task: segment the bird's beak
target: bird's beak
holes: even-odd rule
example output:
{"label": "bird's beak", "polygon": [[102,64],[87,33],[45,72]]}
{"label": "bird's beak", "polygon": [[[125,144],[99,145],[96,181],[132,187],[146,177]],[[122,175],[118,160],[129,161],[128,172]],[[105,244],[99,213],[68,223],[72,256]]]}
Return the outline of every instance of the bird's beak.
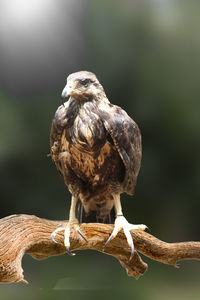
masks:
{"label": "bird's beak", "polygon": [[66,98],[66,97],[70,96],[73,89],[71,85],[66,84],[66,85],[63,90],[61,96],[62,98]]}

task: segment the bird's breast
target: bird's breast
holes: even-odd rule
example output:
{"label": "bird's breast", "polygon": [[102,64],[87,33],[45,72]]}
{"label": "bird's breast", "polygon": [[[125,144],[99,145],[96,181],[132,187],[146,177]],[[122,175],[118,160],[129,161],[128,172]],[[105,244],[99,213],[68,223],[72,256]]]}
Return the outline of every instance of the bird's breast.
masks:
{"label": "bird's breast", "polygon": [[76,175],[78,177],[86,183],[90,184],[93,188],[99,186],[104,186],[108,180],[117,177],[117,180],[121,180],[121,166],[122,162],[113,142],[106,130],[99,116],[91,111],[89,113],[83,109],[74,119],[70,127],[66,128],[61,139],[62,148],[61,150],[60,159],[67,163]]}
{"label": "bird's breast", "polygon": [[98,115],[92,113],[89,115],[84,111],[83,111],[75,118],[74,123],[70,130],[71,141],[75,147],[76,146],[79,149],[83,151],[92,152],[98,151],[98,147],[99,148],[105,143],[106,137],[106,131],[101,120]]}

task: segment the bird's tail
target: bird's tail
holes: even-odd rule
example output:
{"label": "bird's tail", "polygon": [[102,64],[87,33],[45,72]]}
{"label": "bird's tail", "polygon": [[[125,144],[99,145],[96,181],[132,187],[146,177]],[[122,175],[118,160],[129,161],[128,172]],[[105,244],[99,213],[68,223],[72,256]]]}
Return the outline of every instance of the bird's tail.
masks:
{"label": "bird's tail", "polygon": [[83,205],[79,199],[78,210],[78,219],[80,224],[83,223],[100,223],[109,224],[113,224],[115,220],[115,213],[114,206],[109,213],[105,215],[99,214],[99,211],[92,211],[92,210],[87,213],[86,213]]}

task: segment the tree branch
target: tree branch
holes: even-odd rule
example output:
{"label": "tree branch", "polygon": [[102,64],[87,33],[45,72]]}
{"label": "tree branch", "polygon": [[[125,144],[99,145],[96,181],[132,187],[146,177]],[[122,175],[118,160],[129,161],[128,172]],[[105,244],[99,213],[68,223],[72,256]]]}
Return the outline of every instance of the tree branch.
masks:
{"label": "tree branch", "polygon": [[[0,247],[0,282],[27,282],[24,278],[21,263],[24,254],[29,254],[38,259],[43,259],[55,255],[67,253],[63,243],[63,232],[60,232],[56,235],[57,245],[51,241],[51,233],[58,227],[67,223],[64,221],[53,221],[44,219],[29,215],[13,215],[0,219],[0,234],[1,238]],[[132,234],[133,239],[136,250],[132,259],[130,261],[130,250],[127,244],[124,234],[121,232],[113,239],[105,249],[104,253],[115,257],[119,260],[121,264],[126,270],[128,275],[138,278],[147,270],[147,264],[143,262],[138,252],[154,260],[167,264],[171,264],[175,266],[177,261],[188,259],[200,259],[200,242],[166,243],[143,231],[135,230]],[[95,223],[81,224],[81,229],[89,242],[87,244],[76,232],[72,231],[71,236],[71,244],[70,249],[75,250],[92,249],[103,252],[103,247],[113,229],[113,225]]]}

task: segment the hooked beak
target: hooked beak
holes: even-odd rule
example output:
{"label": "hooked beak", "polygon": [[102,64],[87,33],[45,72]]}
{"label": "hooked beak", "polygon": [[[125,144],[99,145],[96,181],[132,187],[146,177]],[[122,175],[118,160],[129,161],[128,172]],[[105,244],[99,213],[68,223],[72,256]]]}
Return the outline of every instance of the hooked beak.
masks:
{"label": "hooked beak", "polygon": [[66,85],[63,90],[61,96],[63,98],[65,98],[71,95],[72,89],[73,91],[72,87],[67,84]]}

